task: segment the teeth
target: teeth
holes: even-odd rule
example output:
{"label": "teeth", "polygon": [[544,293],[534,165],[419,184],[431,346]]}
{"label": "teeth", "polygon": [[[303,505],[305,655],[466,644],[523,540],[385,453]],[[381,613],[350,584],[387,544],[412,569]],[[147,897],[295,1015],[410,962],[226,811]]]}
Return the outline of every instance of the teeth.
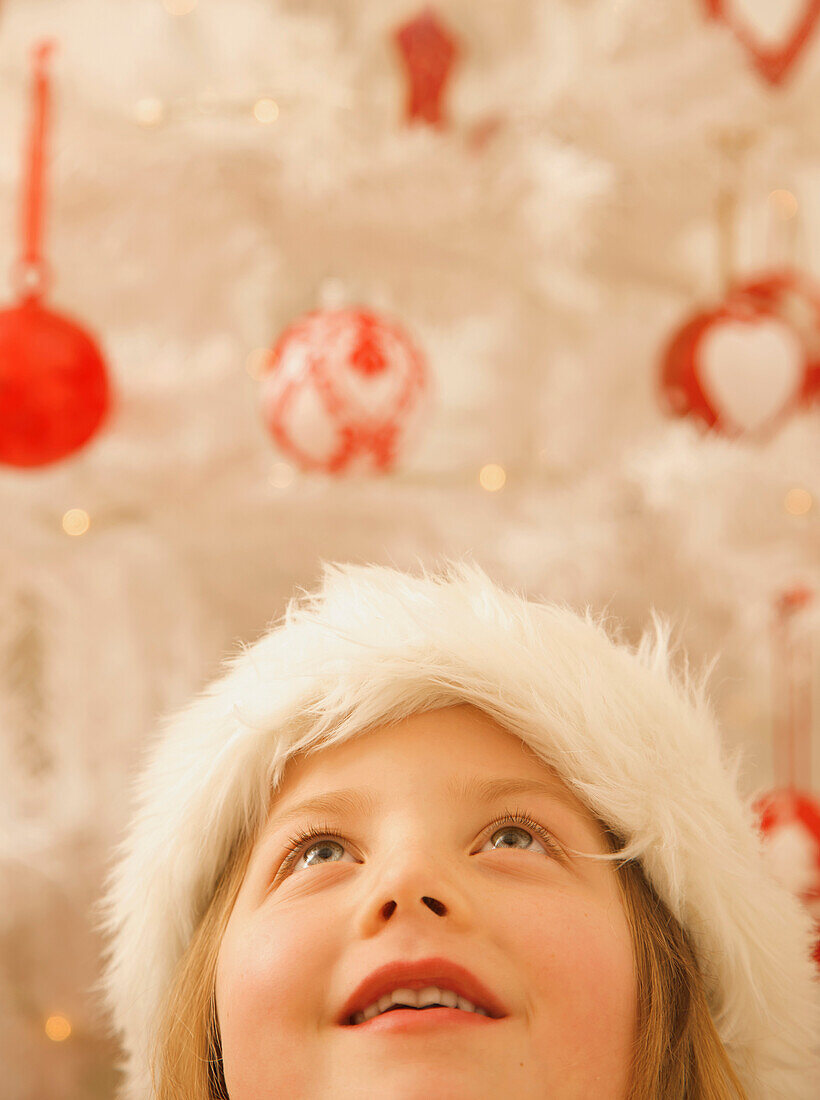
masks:
{"label": "teeth", "polygon": [[353,1015],[353,1024],[362,1023],[388,1010],[396,1004],[400,1004],[420,1008],[432,1004],[437,1004],[487,1016],[489,1015],[483,1008],[475,1006],[472,1002],[450,990],[433,986],[416,991],[399,988],[383,995],[378,1001],[370,1005],[362,1012],[358,1012]]}

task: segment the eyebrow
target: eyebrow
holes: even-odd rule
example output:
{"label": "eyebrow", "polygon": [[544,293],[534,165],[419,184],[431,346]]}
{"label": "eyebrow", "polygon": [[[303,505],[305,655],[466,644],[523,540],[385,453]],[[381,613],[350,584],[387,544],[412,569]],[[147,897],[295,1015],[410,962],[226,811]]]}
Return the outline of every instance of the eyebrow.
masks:
{"label": "eyebrow", "polygon": [[[452,778],[445,788],[446,797],[464,803],[470,802],[484,804],[516,795],[538,795],[549,798],[561,804],[579,816],[579,803],[567,788],[556,781],[552,783],[540,780],[515,777],[498,778],[462,777]],[[377,801],[373,788],[342,788],[309,798],[277,813],[269,820],[267,831],[272,832],[303,816],[344,813],[372,817],[375,812]]]}

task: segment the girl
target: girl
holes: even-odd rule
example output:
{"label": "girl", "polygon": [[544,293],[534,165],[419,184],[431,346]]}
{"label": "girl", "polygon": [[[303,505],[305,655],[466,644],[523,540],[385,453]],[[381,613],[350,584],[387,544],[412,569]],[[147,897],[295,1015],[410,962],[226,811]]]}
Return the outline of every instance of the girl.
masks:
{"label": "girl", "polygon": [[727,762],[701,687],[672,678],[667,631],[659,625],[634,650],[613,640],[593,618],[503,590],[475,564],[446,562],[438,572],[414,577],[385,567],[324,564],[321,589],[291,600],[280,623],[228,662],[225,674],[161,728],[139,777],[134,815],[100,902],[100,926],[108,938],[103,990],[126,1051],[122,1100],[349,1100],[370,1097],[470,1100],[816,1100],[820,1094],[820,989],[812,960],[813,920],[767,871],[749,799],[739,793],[740,752]]}

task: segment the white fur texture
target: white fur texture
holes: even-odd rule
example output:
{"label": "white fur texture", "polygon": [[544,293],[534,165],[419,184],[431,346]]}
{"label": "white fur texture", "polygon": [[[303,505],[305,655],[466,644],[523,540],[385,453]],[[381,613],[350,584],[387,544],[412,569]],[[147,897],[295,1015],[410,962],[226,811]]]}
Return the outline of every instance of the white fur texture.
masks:
{"label": "white fur texture", "polygon": [[624,838],[657,892],[691,935],[704,976],[715,1025],[750,1100],[816,1100],[820,1094],[820,990],[811,956],[814,929],[809,914],[767,871],[751,808],[738,789],[741,750],[728,762],[702,690],[670,671],[668,633],[659,621],[634,651],[612,639],[601,623],[560,606],[533,601],[495,585],[474,562],[445,562],[437,572],[416,576],[380,566],[324,563],[321,589],[292,598],[282,619],[256,642],[225,662],[225,673],[158,730],[137,781],[133,821],[117,853],[100,907],[100,926],[109,941],[102,990],[127,1054],[122,1100],[147,1100],[151,1095],[148,1055],[160,1003],[177,964],[210,898],[231,845],[243,830],[259,828],[291,753],[340,741],[376,725],[437,707],[470,701],[527,742],[605,823]]}

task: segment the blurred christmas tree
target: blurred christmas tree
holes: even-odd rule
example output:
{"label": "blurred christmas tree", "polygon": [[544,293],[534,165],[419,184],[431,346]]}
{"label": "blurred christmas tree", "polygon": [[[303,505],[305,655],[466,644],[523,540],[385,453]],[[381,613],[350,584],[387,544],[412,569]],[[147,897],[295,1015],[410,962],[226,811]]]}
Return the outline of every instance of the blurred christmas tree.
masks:
{"label": "blurred christmas tree", "polygon": [[[128,779],[157,717],[199,689],[238,638],[254,638],[318,572],[319,559],[380,561],[412,569],[418,560],[471,553],[501,581],[578,605],[606,606],[637,637],[652,605],[673,618],[695,663],[722,654],[712,693],[729,746],[748,744],[750,789],[774,785],[769,623],[773,598],[792,585],[820,589],[820,423],[814,282],[820,274],[820,28],[780,0],[747,0],[742,23],[718,0],[608,3],[448,0],[429,10],[395,0],[5,0],[0,11],[2,152],[0,270],[10,272],[6,306],[13,307],[32,44],[44,36],[57,41],[47,178],[49,302],[100,336],[117,405],[81,449],[36,467],[0,466],[0,890],[0,996],[5,1098],[110,1098],[116,1049],[90,993],[100,948],[87,916],[128,809]],[[306,314],[364,310],[386,326],[376,340],[355,327],[276,363],[283,374],[273,412],[259,397],[279,337]],[[426,405],[409,400],[410,354],[384,334],[397,324],[424,365]],[[328,473],[299,456],[327,458],[342,443],[361,460]],[[701,324],[670,361],[669,342],[697,317]],[[818,790],[817,724],[805,789]],[[367,458],[373,446],[391,459],[377,471]],[[413,411],[416,431],[396,433]],[[816,609],[803,626],[816,636]]]}

